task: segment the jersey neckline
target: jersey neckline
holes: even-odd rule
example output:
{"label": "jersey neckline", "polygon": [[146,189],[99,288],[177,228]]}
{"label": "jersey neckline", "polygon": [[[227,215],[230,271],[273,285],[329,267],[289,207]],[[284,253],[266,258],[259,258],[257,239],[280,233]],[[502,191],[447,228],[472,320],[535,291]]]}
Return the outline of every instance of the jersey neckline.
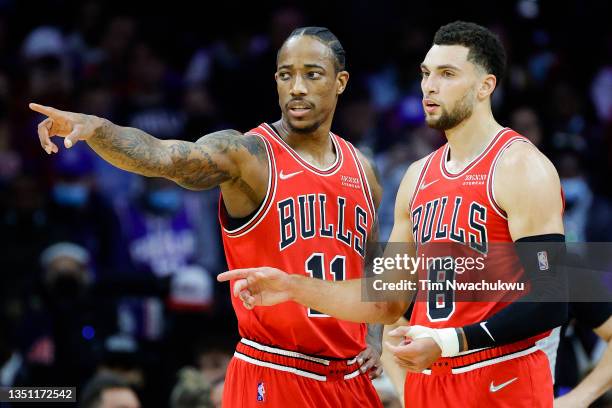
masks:
{"label": "jersey neckline", "polygon": [[335,161],[328,167],[322,169],[311,164],[301,157],[298,152],[293,149],[279,134],[273,126],[264,122],[263,125],[276,140],[303,166],[309,170],[318,174],[324,175],[328,175],[335,172],[340,166],[343,160],[342,150],[335,136],[332,132],[329,132],[329,136],[335,149],[336,155]]}
{"label": "jersey neckline", "polygon": [[491,149],[499,139],[501,135],[511,129],[504,127],[499,131],[480,154],[464,167],[460,172],[456,173],[452,173],[446,168],[446,164],[447,158],[450,152],[450,146],[447,141],[444,147],[440,161],[440,166],[442,173],[446,178],[451,179],[455,179],[462,176],[466,173],[478,163]]}

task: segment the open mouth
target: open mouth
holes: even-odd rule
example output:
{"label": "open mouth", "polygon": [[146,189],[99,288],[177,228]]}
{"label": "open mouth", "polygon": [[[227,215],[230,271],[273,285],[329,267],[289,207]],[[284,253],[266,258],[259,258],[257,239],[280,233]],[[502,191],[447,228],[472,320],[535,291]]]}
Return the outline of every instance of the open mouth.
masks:
{"label": "open mouth", "polygon": [[427,100],[427,99],[423,101],[423,105],[426,112],[431,113],[435,111],[440,105],[431,100]]}

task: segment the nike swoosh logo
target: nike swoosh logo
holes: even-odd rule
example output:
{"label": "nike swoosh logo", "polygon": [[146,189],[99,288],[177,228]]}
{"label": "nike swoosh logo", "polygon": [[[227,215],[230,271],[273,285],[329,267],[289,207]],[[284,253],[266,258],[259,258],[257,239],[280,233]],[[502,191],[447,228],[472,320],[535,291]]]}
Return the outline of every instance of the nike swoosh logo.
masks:
{"label": "nike swoosh logo", "polygon": [[500,384],[496,386],[494,385],[493,381],[491,381],[489,391],[492,393],[496,392],[500,390],[508,385],[512,383],[518,379],[518,377],[516,377],[504,383]]}
{"label": "nike swoosh logo", "polygon": [[292,173],[287,174],[283,174],[283,170],[282,169],[279,175],[281,180],[285,180],[290,178],[294,176],[303,172],[303,170]]}
{"label": "nike swoosh logo", "polygon": [[420,190],[423,190],[435,183],[440,179],[436,179],[436,180],[429,182],[431,183],[423,184],[421,185]]}
{"label": "nike swoosh logo", "polygon": [[496,341],[490,332],[486,327],[487,321],[483,321],[485,322],[481,322],[480,325],[485,331],[494,342]]}

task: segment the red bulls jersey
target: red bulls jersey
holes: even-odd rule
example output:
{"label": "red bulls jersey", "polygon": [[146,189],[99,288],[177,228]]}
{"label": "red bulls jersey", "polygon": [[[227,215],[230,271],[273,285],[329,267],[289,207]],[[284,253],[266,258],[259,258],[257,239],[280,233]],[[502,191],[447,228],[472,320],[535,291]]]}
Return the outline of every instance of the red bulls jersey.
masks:
{"label": "red bulls jersey", "polygon": [[[269,183],[264,203],[246,224],[237,229],[229,230],[224,205],[220,202],[220,216],[225,254],[230,269],[264,266],[275,267],[290,273],[328,280],[356,279],[362,277],[367,237],[375,217],[375,210],[366,177],[354,147],[350,143],[331,133],[330,137],[336,153],[336,161],[326,169],[316,168],[304,160],[267,124],[263,124],[248,133],[261,137],[266,146],[269,162]],[[307,354],[341,358],[353,357],[365,348],[366,325],[338,320],[293,302],[287,302],[271,307],[257,307],[252,310],[245,309],[241,301],[232,296],[232,303],[237,316],[241,336],[262,343]]]}
{"label": "red bulls jersey", "polygon": [[[420,175],[410,208],[414,239],[419,248],[426,248],[428,243],[436,257],[462,255],[480,259],[483,269],[463,275],[452,269],[420,268],[419,279],[440,282],[451,279],[475,282],[482,278],[490,282],[500,281],[520,283],[524,270],[513,248],[494,244],[512,241],[506,215],[496,202],[493,190],[496,164],[504,150],[514,143],[529,143],[528,139],[505,127],[496,135],[483,152],[459,173],[450,173],[445,166],[449,156],[449,145],[445,144],[429,156]],[[459,327],[485,320],[506,306],[509,302],[496,301],[495,296],[511,295],[510,299],[519,297],[505,291],[487,292],[473,292],[473,301],[464,297],[458,302],[453,291],[425,290],[420,293],[411,317],[411,324],[437,328],[450,327]],[[439,245],[435,243],[454,243],[450,245]],[[453,253],[438,253],[447,250]]]}

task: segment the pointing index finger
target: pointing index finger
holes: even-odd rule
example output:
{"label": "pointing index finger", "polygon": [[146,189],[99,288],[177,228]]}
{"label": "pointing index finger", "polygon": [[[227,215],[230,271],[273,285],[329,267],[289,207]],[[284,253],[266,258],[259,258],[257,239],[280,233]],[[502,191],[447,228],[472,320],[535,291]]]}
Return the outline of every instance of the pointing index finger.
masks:
{"label": "pointing index finger", "polygon": [[30,103],[28,107],[32,110],[50,117],[55,116],[57,116],[60,111],[54,108],[34,103]]}
{"label": "pointing index finger", "polygon": [[222,273],[217,276],[217,280],[220,282],[223,282],[236,279],[244,279],[248,277],[251,273],[254,270],[250,268],[247,268],[243,269],[238,269],[227,271]]}

